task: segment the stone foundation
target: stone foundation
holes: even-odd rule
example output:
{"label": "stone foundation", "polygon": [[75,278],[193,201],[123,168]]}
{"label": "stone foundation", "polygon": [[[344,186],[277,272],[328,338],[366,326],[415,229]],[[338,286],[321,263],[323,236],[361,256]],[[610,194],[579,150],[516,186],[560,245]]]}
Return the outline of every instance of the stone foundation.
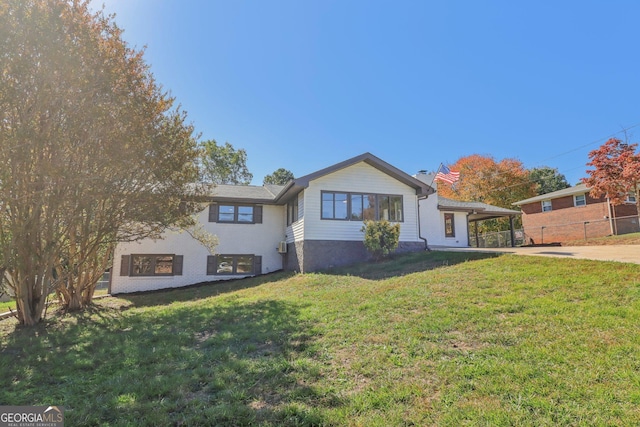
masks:
{"label": "stone foundation", "polygon": [[[371,257],[361,241],[332,241],[308,240],[288,244],[288,250],[285,261],[285,269],[291,271],[298,271],[304,273],[312,272],[349,265],[369,260]],[[425,246],[424,242],[400,242],[396,253],[412,252],[425,250]]]}

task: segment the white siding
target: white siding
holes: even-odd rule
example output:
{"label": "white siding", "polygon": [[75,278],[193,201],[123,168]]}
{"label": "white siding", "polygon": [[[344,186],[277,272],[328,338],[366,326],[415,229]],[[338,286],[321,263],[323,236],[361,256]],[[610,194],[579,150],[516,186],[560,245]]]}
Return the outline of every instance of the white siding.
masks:
{"label": "white siding", "polygon": [[[242,276],[206,275],[207,256],[211,254],[187,233],[166,232],[162,240],[147,239],[137,242],[118,245],[114,255],[111,289],[112,293],[120,293],[144,291],[183,286],[202,282],[235,278]],[[283,206],[272,206],[264,205],[263,210],[263,224],[221,224],[208,222],[208,207],[197,217],[206,230],[218,237],[220,243],[216,248],[216,254],[250,254],[262,256],[262,274],[282,269],[282,256],[277,251],[278,242],[284,240],[285,226],[285,212]],[[179,276],[159,277],[142,277],[120,276],[120,268],[121,256],[130,254],[170,254],[183,255],[183,274]]]}
{"label": "white siding", "polygon": [[417,211],[417,198],[414,188],[410,187],[369,165],[363,162],[356,164],[324,176],[310,182],[309,186],[304,193],[304,240],[321,240],[362,241],[364,236],[361,230],[363,222],[357,221],[321,220],[321,191],[335,191],[399,195],[403,196],[403,211],[404,220],[401,224],[400,241],[409,242],[420,241],[418,234]]}
{"label": "white siding", "polygon": [[305,210],[304,199],[304,190],[298,194],[298,219],[299,220],[287,227],[286,232],[286,239],[287,243],[291,243],[295,241],[300,241],[304,239],[304,214]]}
{"label": "white siding", "polygon": [[[468,241],[467,214],[464,212],[439,211],[437,207],[438,203],[438,196],[434,194],[425,199],[420,199],[420,220],[422,237],[426,238],[429,246],[468,247]],[[454,217],[455,237],[445,237],[444,213],[453,213]]]}

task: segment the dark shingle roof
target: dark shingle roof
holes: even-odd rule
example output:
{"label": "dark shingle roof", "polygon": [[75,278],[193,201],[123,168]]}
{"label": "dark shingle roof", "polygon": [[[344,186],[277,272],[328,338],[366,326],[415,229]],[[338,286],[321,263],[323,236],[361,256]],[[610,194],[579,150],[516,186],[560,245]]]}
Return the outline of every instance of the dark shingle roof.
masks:
{"label": "dark shingle roof", "polygon": [[438,209],[441,210],[462,211],[470,213],[470,220],[479,220],[502,217],[521,214],[521,211],[513,210],[495,206],[480,202],[468,202],[449,199],[438,195]]}
{"label": "dark shingle roof", "polygon": [[209,196],[215,200],[254,203],[275,203],[276,197],[285,186],[273,185],[260,186],[246,185],[229,185],[221,184],[219,185],[211,186],[208,192]]}
{"label": "dark shingle roof", "polygon": [[286,185],[243,186],[239,185],[215,185],[207,192],[213,200],[244,203],[257,203],[278,204],[285,203],[305,188],[309,186],[309,182],[316,179],[360,162],[364,162],[403,183],[415,189],[417,195],[428,195],[434,193],[434,189],[430,186],[378,158],[370,153],[365,153],[360,155],[288,182]]}

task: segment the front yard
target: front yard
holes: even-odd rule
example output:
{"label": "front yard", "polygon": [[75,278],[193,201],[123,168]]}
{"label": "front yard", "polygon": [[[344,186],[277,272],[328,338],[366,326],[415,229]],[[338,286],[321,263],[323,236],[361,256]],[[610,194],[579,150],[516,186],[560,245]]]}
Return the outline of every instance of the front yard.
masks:
{"label": "front yard", "polygon": [[344,269],[324,274],[282,274],[196,288],[99,300],[91,311],[62,317],[50,316],[47,324],[31,329],[18,328],[12,319],[0,323],[0,401],[4,405],[64,405],[68,425],[291,425],[350,425],[373,426],[410,425],[636,425],[640,423],[640,265],[547,258],[436,252],[405,255],[386,263]]}

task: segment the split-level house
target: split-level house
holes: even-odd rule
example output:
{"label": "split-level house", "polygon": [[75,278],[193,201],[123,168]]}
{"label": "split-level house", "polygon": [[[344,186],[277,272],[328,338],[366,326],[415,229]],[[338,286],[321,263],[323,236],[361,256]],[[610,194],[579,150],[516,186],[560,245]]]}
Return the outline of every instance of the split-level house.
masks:
{"label": "split-level house", "polygon": [[613,206],[605,196],[597,197],[590,196],[590,188],[583,184],[579,184],[575,186],[520,201],[513,203],[522,209],[522,219],[524,231],[530,243],[540,244],[557,243],[590,238],[621,234],[640,231],[634,193],[629,194],[624,204]]}
{"label": "split-level house", "polygon": [[477,215],[479,210],[458,205],[449,208],[438,203],[433,186],[402,171],[369,153],[361,155],[293,180],[282,186],[275,185],[253,186],[219,185],[214,187],[198,218],[204,229],[218,238],[219,243],[213,255],[187,232],[166,232],[161,239],[119,244],[116,248],[109,291],[114,294],[183,286],[197,283],[245,277],[281,270],[309,272],[350,264],[369,258],[363,243],[364,234],[362,230],[364,220],[387,220],[401,225],[398,252],[425,250],[431,239],[436,246],[469,246],[467,229],[470,214]]}

